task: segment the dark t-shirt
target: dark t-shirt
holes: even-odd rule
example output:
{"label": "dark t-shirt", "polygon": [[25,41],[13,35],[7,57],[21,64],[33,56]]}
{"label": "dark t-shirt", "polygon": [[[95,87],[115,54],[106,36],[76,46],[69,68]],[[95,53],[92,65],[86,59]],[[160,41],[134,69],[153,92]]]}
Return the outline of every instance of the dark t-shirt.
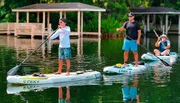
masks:
{"label": "dark t-shirt", "polygon": [[[140,26],[139,26],[138,22],[134,21],[135,22],[130,22],[128,21],[124,23],[123,28],[127,29],[126,30],[126,35],[129,35],[124,38],[126,38],[126,39],[131,40],[134,39],[132,40],[137,40],[138,38],[138,30],[140,30]],[[129,36],[130,38],[127,37]]]}

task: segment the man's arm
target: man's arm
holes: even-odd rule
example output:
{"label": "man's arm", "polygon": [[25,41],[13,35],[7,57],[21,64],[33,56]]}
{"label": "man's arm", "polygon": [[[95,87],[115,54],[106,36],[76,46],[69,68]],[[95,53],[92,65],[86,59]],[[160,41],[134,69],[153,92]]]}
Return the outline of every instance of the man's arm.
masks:
{"label": "man's arm", "polygon": [[159,47],[159,44],[160,38],[159,36],[155,44],[155,47]]}
{"label": "man's arm", "polygon": [[58,37],[62,30],[60,29],[59,29],[51,36],[50,34],[47,38],[51,40],[52,40]]}
{"label": "man's arm", "polygon": [[141,34],[141,30],[138,30],[138,35],[137,44],[140,44]]}
{"label": "man's arm", "polygon": [[119,32],[121,32],[126,29],[123,27],[115,29]]}
{"label": "man's arm", "polygon": [[117,28],[117,30],[116,28],[117,32],[121,32],[126,29],[127,23],[126,21],[121,28]]}

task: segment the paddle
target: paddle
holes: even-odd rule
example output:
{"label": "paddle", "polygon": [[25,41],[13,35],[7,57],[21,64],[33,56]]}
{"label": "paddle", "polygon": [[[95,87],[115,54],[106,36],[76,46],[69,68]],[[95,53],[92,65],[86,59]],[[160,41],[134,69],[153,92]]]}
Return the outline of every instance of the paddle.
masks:
{"label": "paddle", "polygon": [[157,37],[159,37],[156,31],[154,29],[153,31]]}
{"label": "paddle", "polygon": [[[170,66],[171,65],[158,57],[159,56],[154,55],[154,53],[151,53],[148,49],[143,46],[144,45],[139,44],[139,45],[150,53],[152,54],[157,58],[166,66]],[[127,35],[126,36],[132,40],[134,40],[132,38]]]}
{"label": "paddle", "polygon": [[[156,31],[154,30],[153,30],[155,34],[157,37],[158,39],[159,37]],[[164,43],[161,44],[165,47]]]}
{"label": "paddle", "polygon": [[[7,75],[14,75],[22,64],[36,51],[37,50],[45,43],[48,41],[48,38],[46,38],[34,51],[30,53],[30,55],[25,58],[19,65],[17,65],[11,69],[7,72]],[[57,30],[57,29],[50,35],[52,36]]]}

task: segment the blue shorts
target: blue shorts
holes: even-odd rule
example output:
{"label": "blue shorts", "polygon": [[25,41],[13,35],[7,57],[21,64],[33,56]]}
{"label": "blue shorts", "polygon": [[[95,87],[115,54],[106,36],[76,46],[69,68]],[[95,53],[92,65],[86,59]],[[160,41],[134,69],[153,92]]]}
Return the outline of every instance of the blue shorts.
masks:
{"label": "blue shorts", "polygon": [[71,59],[71,48],[59,48],[59,60],[64,60],[65,59],[66,60]]}
{"label": "blue shorts", "polygon": [[137,52],[138,49],[138,45],[136,43],[137,40],[130,40],[124,39],[123,48],[122,49],[126,51],[130,51]]}
{"label": "blue shorts", "polygon": [[135,87],[123,86],[122,89],[123,96],[123,100],[132,99],[136,99],[137,91],[137,87]]}

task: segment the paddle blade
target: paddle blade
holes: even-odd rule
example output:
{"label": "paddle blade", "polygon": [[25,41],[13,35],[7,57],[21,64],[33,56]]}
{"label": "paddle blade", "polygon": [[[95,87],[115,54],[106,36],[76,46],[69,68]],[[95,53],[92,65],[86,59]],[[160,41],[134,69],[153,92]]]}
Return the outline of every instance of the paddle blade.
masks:
{"label": "paddle blade", "polygon": [[7,72],[7,75],[14,75],[17,71],[18,70],[20,65],[18,65],[14,67]]}

